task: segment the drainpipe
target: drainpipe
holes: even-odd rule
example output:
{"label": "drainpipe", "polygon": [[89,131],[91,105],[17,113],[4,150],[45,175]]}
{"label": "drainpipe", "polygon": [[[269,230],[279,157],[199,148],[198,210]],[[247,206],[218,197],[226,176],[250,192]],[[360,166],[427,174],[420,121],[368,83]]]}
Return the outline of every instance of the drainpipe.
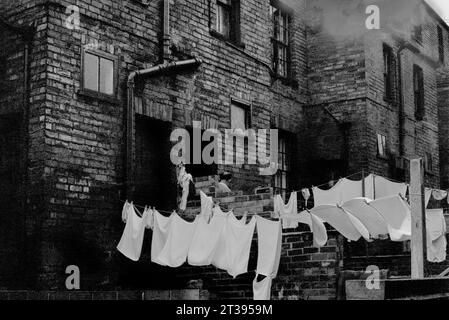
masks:
{"label": "drainpipe", "polygon": [[202,61],[197,58],[160,64],[147,69],[140,70],[132,72],[128,77],[127,88],[127,127],[126,131],[127,137],[126,164],[127,162],[127,194],[128,200],[132,200],[135,188],[134,183],[134,162],[133,164],[135,148],[135,114],[134,105],[135,97],[134,95],[135,83],[137,79],[146,78],[156,75],[162,75],[171,72],[176,72],[183,69],[197,68],[201,65]]}
{"label": "drainpipe", "polygon": [[399,48],[397,53],[398,73],[398,97],[399,107],[398,105],[399,124],[398,129],[399,127],[399,157],[403,157],[405,153],[404,148],[404,112],[402,82],[402,66],[401,55],[402,51],[406,49],[407,46],[404,42]]}
{"label": "drainpipe", "polygon": [[398,88],[399,116],[399,157],[403,157],[405,153],[404,146],[404,117],[405,117],[403,93],[402,82],[402,63],[401,54],[405,49],[409,49],[413,50],[408,42],[401,40],[399,48],[397,52],[398,74]]}
{"label": "drainpipe", "polygon": [[169,73],[175,73],[181,70],[198,68],[202,63],[201,59],[196,58],[180,61],[171,62],[171,54],[170,45],[171,41],[170,28],[170,0],[163,0],[163,19],[162,52],[162,63],[146,69],[135,71],[129,74],[127,84],[127,102],[126,111],[127,115],[126,138],[126,192],[128,200],[132,200],[135,189],[134,157],[135,149],[135,112],[134,108],[135,102],[135,97],[134,92],[136,80],[151,77],[157,75],[163,75]]}
{"label": "drainpipe", "polygon": [[170,26],[170,0],[164,0],[163,3],[163,38],[162,36],[163,45],[162,56],[163,62],[169,62],[171,58],[171,54],[170,45],[171,41]]}

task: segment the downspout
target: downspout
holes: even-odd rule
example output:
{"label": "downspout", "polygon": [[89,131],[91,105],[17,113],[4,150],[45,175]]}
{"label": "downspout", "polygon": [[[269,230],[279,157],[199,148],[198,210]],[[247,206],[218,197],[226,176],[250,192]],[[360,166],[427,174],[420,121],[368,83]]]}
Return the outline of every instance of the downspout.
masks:
{"label": "downspout", "polygon": [[404,148],[404,104],[403,99],[402,76],[402,66],[401,55],[402,51],[406,49],[408,44],[402,43],[399,48],[397,53],[398,73],[398,99],[399,107],[398,111],[399,119],[399,157],[403,157],[405,153]]}
{"label": "downspout", "polygon": [[196,58],[180,61],[176,61],[170,62],[171,58],[170,45],[171,40],[170,31],[170,7],[169,0],[164,0],[163,14],[164,18],[163,25],[162,48],[162,63],[149,68],[131,72],[128,77],[127,86],[127,99],[126,112],[127,116],[126,137],[126,193],[128,200],[132,200],[135,189],[135,173],[134,166],[135,142],[135,109],[134,111],[135,97],[134,92],[136,80],[151,77],[157,75],[163,75],[169,72],[176,72],[180,70],[198,68],[202,63],[201,59]]}
{"label": "downspout", "polygon": [[404,140],[403,133],[404,123],[403,119],[404,115],[403,104],[402,80],[402,75],[401,56],[401,52],[406,48],[401,46],[397,53],[398,71],[398,98],[399,107],[398,105],[399,125],[398,127],[399,131],[399,155],[401,158],[404,154]]}

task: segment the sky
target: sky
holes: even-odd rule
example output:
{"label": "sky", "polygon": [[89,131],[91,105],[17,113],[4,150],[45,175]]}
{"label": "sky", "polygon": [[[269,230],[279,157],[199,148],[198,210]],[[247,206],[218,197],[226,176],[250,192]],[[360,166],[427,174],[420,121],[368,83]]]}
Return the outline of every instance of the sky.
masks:
{"label": "sky", "polygon": [[434,8],[435,11],[440,14],[440,15],[449,25],[449,0],[426,0],[427,3]]}

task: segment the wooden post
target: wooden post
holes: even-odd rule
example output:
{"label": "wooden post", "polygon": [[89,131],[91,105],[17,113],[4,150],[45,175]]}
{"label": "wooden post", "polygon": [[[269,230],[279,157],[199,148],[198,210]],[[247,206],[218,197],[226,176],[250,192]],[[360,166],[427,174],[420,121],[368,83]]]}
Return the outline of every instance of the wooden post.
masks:
{"label": "wooden post", "polygon": [[426,253],[426,231],[425,208],[424,174],[422,157],[421,158],[411,160],[410,165],[410,179],[411,177],[410,190],[411,218],[412,222],[411,231],[412,236],[411,243],[411,279],[424,279],[424,264]]}
{"label": "wooden post", "polygon": [[365,173],[363,169],[362,171],[362,197],[366,197],[365,184]]}

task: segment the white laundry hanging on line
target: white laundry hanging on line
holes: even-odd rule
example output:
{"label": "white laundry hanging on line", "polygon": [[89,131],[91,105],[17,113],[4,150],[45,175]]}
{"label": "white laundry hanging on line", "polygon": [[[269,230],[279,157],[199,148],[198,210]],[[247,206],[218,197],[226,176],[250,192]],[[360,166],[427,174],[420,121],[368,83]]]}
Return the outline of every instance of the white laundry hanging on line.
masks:
{"label": "white laundry hanging on line", "polygon": [[433,198],[438,201],[441,201],[447,198],[448,194],[447,191],[441,190],[433,190],[432,193]]}
{"label": "white laundry hanging on line", "polygon": [[311,213],[315,215],[324,221],[328,223],[347,239],[351,241],[358,241],[362,237],[369,241],[370,237],[369,232],[362,222],[350,213],[346,211],[341,207],[334,206],[330,205],[322,205],[312,209]]}
{"label": "white laundry hanging on line", "polygon": [[198,218],[198,222],[188,253],[188,263],[193,266],[206,266],[211,265],[215,252],[216,252],[222,231],[226,223],[228,214],[216,211],[212,217],[209,223],[203,215]]}
{"label": "white laundry hanging on line", "polygon": [[258,281],[257,282],[258,277],[256,273],[256,277],[253,282],[253,296],[255,301],[267,301],[271,299],[271,290],[273,278],[272,278],[268,276],[263,279],[264,280]]}
{"label": "white laundry hanging on line", "polygon": [[174,268],[181,267],[187,260],[188,253],[198,221],[198,215],[194,222],[188,222],[181,218],[177,213],[174,213],[170,216],[168,224],[168,233],[165,244],[157,257],[157,263],[163,266],[168,266]]}
{"label": "white laundry hanging on line", "polygon": [[343,178],[338,181],[331,189],[327,190],[323,190],[317,187],[313,187],[313,191],[315,207],[322,205],[341,205],[347,201],[352,200],[350,199],[358,198],[363,196],[363,189],[362,180],[358,181],[351,180],[346,178]]}
{"label": "white laundry hanging on line", "polygon": [[432,189],[428,188],[425,188],[425,207],[427,208],[430,202],[430,201],[432,194]]}
{"label": "white laundry hanging on line", "polygon": [[308,200],[310,199],[311,195],[310,190],[307,188],[305,188],[301,190],[301,193],[305,201],[305,206],[307,209]]}
{"label": "white laundry hanging on line", "polygon": [[192,175],[187,173],[185,168],[186,167],[182,166],[178,175],[178,183],[182,188],[182,194],[181,201],[179,207],[180,210],[186,210],[187,205],[187,201],[189,194],[189,187],[191,182],[193,182],[193,178]]}
{"label": "white laundry hanging on line", "polygon": [[381,237],[389,234],[388,230],[387,223],[383,217],[374,208],[369,205],[370,199],[366,198],[356,198],[351,200],[344,203],[342,207],[347,211],[359,219],[368,230],[371,236],[371,238],[376,239],[383,238]]}
{"label": "white laundry hanging on line", "polygon": [[256,220],[254,216],[249,223],[245,225],[236,218],[234,214],[229,214],[225,225],[221,233],[214,256],[211,264],[220,269],[227,271],[229,275],[235,278],[242,274],[247,273],[250,250],[256,224]]}
{"label": "white laundry hanging on line", "polygon": [[[282,246],[282,229],[281,222],[277,221],[270,221],[261,217],[257,217],[258,256],[256,274],[253,285],[254,300],[271,300],[271,284],[273,279],[277,276],[280,261]],[[266,278],[261,281],[257,281],[260,274]]]}
{"label": "white laundry hanging on line", "polygon": [[280,195],[276,195],[274,198],[274,214],[282,219],[282,224],[284,229],[293,229],[298,227],[298,223],[293,220],[289,218],[298,214],[297,207],[297,192],[292,192],[288,203],[284,205],[284,201]]}
{"label": "white laundry hanging on line", "polygon": [[122,218],[125,217],[126,225],[123,234],[119,243],[117,247],[118,251],[122,253],[126,257],[133,261],[137,261],[140,259],[143,243],[146,224],[146,211],[140,218],[135,211],[134,205],[126,202],[123,208],[122,214]]}
{"label": "white laundry hanging on line", "polygon": [[209,221],[212,215],[213,205],[214,205],[212,197],[208,197],[203,191],[200,191],[201,206],[201,210],[200,215],[203,215],[201,216],[205,217],[206,221]]}
{"label": "white laundry hanging on line", "polygon": [[447,230],[446,223],[443,212],[443,209],[438,209],[434,210],[426,210],[426,219],[427,241],[427,261],[435,263],[440,263],[446,260],[446,251],[447,245],[446,232]]}
{"label": "white laundry hanging on line", "polygon": [[389,234],[392,241],[400,242],[410,240],[411,236],[411,213],[409,205],[398,195],[379,199],[369,202],[369,205],[375,209],[384,219],[386,221]]}
{"label": "white laundry hanging on line", "polygon": [[325,246],[328,240],[327,231],[323,220],[308,211],[303,211],[298,215],[297,220],[299,223],[308,225],[313,235],[313,242],[315,247],[321,247]]}
{"label": "white laundry hanging on line", "polygon": [[365,197],[371,199],[376,199],[393,196],[402,195],[402,198],[406,196],[408,185],[404,183],[399,183],[391,181],[381,176],[371,174],[365,178]]}
{"label": "white laundry hanging on line", "polygon": [[327,190],[323,190],[317,187],[312,188],[314,200],[314,207],[318,207],[322,205],[330,205],[334,206],[341,203],[342,199],[342,180],[339,180],[331,189]]}
{"label": "white laundry hanging on line", "polygon": [[158,264],[163,264],[158,258],[165,245],[166,244],[169,232],[169,224],[172,220],[168,217],[162,216],[157,210],[152,214],[154,214],[153,223],[153,230],[151,248],[151,261]]}
{"label": "white laundry hanging on line", "polygon": [[256,219],[257,227],[258,249],[257,269],[256,273],[266,276],[276,277],[278,272],[282,246],[282,227],[280,221],[271,221],[258,216]]}

